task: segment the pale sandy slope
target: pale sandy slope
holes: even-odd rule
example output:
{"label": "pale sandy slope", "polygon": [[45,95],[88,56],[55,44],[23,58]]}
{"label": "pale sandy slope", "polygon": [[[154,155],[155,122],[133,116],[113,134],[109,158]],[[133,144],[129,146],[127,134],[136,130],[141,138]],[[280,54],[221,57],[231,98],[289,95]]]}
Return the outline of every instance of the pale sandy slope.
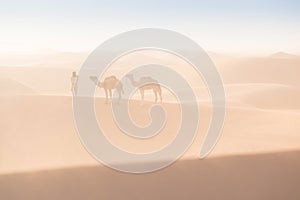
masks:
{"label": "pale sandy slope", "polygon": [[1,96],[6,95],[4,96],[17,95],[15,94],[22,95],[31,94],[35,94],[37,93],[33,89],[26,85],[18,81],[10,79],[2,78],[0,78],[0,86]]}
{"label": "pale sandy slope", "polygon": [[[25,96],[1,97],[1,134],[0,169],[2,173],[19,171],[93,164],[96,163],[88,154],[81,145],[74,126],[72,111],[72,100],[70,97],[36,96]],[[300,120],[300,113],[295,111],[283,110],[263,110],[235,107],[237,108],[228,108],[222,136],[213,152],[212,156],[261,153],[267,152],[295,150],[300,148],[300,128],[299,124]],[[114,123],[111,113],[110,107],[104,104],[103,100],[98,100],[96,106],[98,114],[98,118],[102,125],[104,131],[109,132],[108,136],[114,143],[120,147],[133,152],[148,152],[162,147],[173,139],[176,135],[179,125],[179,107],[174,104],[162,104],[169,116],[164,129],[161,134],[149,140],[135,140],[121,133]],[[208,127],[211,114],[211,109],[207,106],[203,104],[200,108],[202,116],[200,123],[198,137],[187,153],[188,157],[195,157],[199,151],[205,134]],[[142,105],[138,102],[134,102],[131,108],[132,116],[136,123],[143,125],[149,123],[148,110],[152,103]]]}
{"label": "pale sandy slope", "polygon": [[[247,199],[286,199],[297,200],[300,196],[298,188],[300,181],[299,171],[300,163],[300,126],[300,112],[281,110],[282,111],[235,108],[228,108],[223,134],[212,155],[202,161],[195,158],[201,146],[202,137],[207,127],[208,118],[202,120],[199,135],[187,154],[194,158],[182,159],[169,167],[154,173],[139,175],[133,175],[117,172],[101,165],[91,158],[81,145],[74,129],[70,97],[38,96],[21,96],[9,97],[1,97],[1,151],[0,157],[1,163],[0,188],[1,198],[6,199],[138,199]],[[171,138],[175,129],[172,125],[176,119],[177,105],[163,104],[164,108],[173,115],[166,124],[167,131],[162,133],[158,140],[154,138],[151,142],[142,144],[124,137],[118,137],[115,131],[110,132],[110,138],[117,144],[132,151],[147,151],[163,144]],[[148,121],[139,119],[151,103],[147,103],[140,109],[133,111],[133,117],[140,125]],[[96,107],[108,115],[109,108],[102,100],[98,100]],[[209,108],[204,105],[200,107],[204,116],[209,116]],[[103,119],[106,127],[112,127],[112,119]],[[134,107],[140,106],[140,102],[133,102]]]}
{"label": "pale sandy slope", "polygon": [[[204,160],[196,160],[199,151],[211,117],[211,106],[202,86],[196,89],[200,94],[202,117],[197,138],[183,159],[170,167],[158,172],[145,175],[132,175],[115,172],[97,163],[82,147],[74,127],[72,111],[72,98],[60,94],[67,94],[69,89],[69,75],[72,69],[61,70],[48,68],[31,69],[21,68],[2,68],[0,76],[3,80],[15,80],[44,95],[19,95],[18,91],[13,94],[0,96],[0,174],[0,192],[2,199],[82,199],[87,196],[91,199],[248,199],[300,199],[300,193],[297,187],[300,183],[299,169],[300,165],[300,132],[299,59],[279,55],[262,58],[242,58],[233,60],[224,57],[219,61],[214,59],[225,83],[226,96],[228,100],[226,118],[222,135],[212,154]],[[178,105],[164,103],[163,106],[170,115],[163,133],[149,141],[136,141],[119,133],[113,122],[109,107],[99,98],[96,103],[97,114],[105,129],[109,129],[109,138],[119,146],[133,152],[147,152],[161,147],[175,136],[179,123],[179,112]],[[144,125],[149,121],[147,110],[152,103],[141,105],[138,101],[131,104],[132,118],[139,124]],[[15,87],[19,90],[21,86],[5,81],[6,87]]]}
{"label": "pale sandy slope", "polygon": [[122,199],[138,200],[143,199],[147,200],[160,199],[187,199],[196,200],[200,199],[215,200],[225,199],[232,200],[254,200],[252,199],[264,200],[268,199],[277,200],[287,199],[292,200],[298,200],[300,195],[299,189],[300,179],[299,175],[300,161],[300,154],[298,150],[294,152],[266,154],[248,155],[206,159],[201,161],[197,160],[180,161],[176,163],[168,168],[155,173],[136,175],[126,174],[117,172],[104,167],[81,167],[67,168],[55,170],[45,170],[28,173],[22,173],[3,175],[0,178],[0,188],[1,198],[6,200],[17,199],[43,199],[47,200],[58,199],[78,200],[87,199]]}

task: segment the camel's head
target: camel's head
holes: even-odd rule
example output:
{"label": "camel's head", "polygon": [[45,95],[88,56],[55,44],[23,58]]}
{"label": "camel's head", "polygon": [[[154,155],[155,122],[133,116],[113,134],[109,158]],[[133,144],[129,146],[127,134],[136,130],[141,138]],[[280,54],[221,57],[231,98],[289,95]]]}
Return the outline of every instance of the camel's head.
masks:
{"label": "camel's head", "polygon": [[98,82],[98,78],[95,76],[91,76],[89,77],[97,86]]}
{"label": "camel's head", "polygon": [[128,74],[124,77],[130,78],[128,79],[133,79],[133,74]]}
{"label": "camel's head", "polygon": [[104,88],[104,86],[103,82],[99,82],[98,85],[100,88]]}

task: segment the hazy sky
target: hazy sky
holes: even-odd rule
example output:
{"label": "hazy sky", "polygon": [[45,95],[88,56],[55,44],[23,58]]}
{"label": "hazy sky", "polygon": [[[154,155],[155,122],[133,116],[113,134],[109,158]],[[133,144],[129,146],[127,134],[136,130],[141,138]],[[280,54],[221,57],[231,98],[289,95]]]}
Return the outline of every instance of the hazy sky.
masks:
{"label": "hazy sky", "polygon": [[42,0],[36,1],[32,0],[22,1],[11,0],[4,1],[0,0],[0,51],[36,51],[40,49],[52,49],[72,51],[91,51],[102,42],[112,36],[125,31],[144,27],[165,28],[183,33],[199,43],[204,49],[223,53],[246,54],[269,54],[279,51],[300,54],[300,0],[276,0],[218,1],[184,0],[180,1],[172,0],[153,0],[149,1],[137,0],[104,0],[60,1],[56,0],[46,1]]}

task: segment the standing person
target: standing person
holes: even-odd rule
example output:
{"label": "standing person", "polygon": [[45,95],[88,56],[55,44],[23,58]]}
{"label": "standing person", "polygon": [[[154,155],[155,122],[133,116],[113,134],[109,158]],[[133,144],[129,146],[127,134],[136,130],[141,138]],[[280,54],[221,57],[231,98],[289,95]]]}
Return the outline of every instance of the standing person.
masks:
{"label": "standing person", "polygon": [[72,86],[71,85],[71,90],[73,94],[73,95],[77,93],[77,86],[78,74],[77,76],[76,71],[73,71],[72,74],[71,78],[71,82]]}

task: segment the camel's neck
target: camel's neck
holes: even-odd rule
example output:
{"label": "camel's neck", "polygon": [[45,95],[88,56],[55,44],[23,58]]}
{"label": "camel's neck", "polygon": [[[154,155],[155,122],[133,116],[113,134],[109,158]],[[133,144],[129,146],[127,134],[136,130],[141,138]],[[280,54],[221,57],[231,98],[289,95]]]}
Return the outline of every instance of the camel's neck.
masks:
{"label": "camel's neck", "polygon": [[101,88],[102,86],[103,88],[103,82],[99,82],[99,81],[100,80],[96,79],[91,80],[93,81],[95,85]]}
{"label": "camel's neck", "polygon": [[96,86],[97,84],[98,86],[98,79],[92,79],[92,80]]}
{"label": "camel's neck", "polygon": [[133,77],[129,77],[129,79],[132,85],[136,87],[139,85],[137,81],[135,81]]}

